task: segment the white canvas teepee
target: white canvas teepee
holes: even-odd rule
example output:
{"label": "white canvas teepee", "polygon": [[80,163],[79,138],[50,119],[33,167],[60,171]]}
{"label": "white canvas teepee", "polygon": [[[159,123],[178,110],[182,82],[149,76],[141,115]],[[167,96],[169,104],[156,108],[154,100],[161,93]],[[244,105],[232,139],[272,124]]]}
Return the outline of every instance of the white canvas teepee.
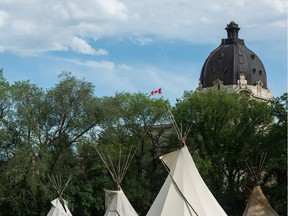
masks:
{"label": "white canvas teepee", "polygon": [[119,158],[117,159],[118,163],[119,164],[115,165],[114,164],[109,154],[105,156],[98,146],[96,150],[106,167],[109,171],[111,175],[113,180],[116,184],[118,190],[104,190],[105,194],[105,205],[106,211],[104,216],[138,216],[137,212],[134,209],[130,203],[128,199],[121,188],[120,185],[127,171],[135,152],[133,153],[131,148],[127,157],[125,161],[122,161],[121,156],[121,149],[119,152]]}
{"label": "white canvas teepee", "polygon": [[147,216],[185,216],[222,216],[227,215],[218,203],[204,182],[199,173],[190,154],[186,145],[184,147],[176,151],[163,156],[160,159],[170,168],[170,173],[147,214]]}
{"label": "white canvas teepee", "polygon": [[52,206],[48,214],[46,215],[49,216],[72,216],[72,215],[69,209],[68,208],[68,202],[66,200],[62,199],[62,204],[59,198],[57,198],[52,201],[51,202]]}
{"label": "white canvas teepee", "polygon": [[119,189],[121,190],[110,191],[112,190],[104,190],[105,192],[105,204],[106,212],[104,216],[129,216],[135,216],[139,215],[137,213],[132,206],[121,188]]}
{"label": "white canvas teepee", "polygon": [[170,112],[178,137],[182,144],[180,149],[160,157],[161,161],[170,169],[169,174],[166,180],[152,205],[148,211],[147,216],[219,216],[226,216],[226,214],[209,190],[199,173],[185,143],[185,140],[188,133],[183,137],[175,121],[171,112]]}
{"label": "white canvas teepee", "polygon": [[68,202],[62,198],[63,193],[64,191],[71,179],[71,175],[65,184],[63,185],[62,186],[61,176],[53,177],[55,176],[50,177],[49,175],[49,178],[55,189],[57,192],[58,196],[59,197],[51,201],[52,206],[47,216],[72,216],[72,215],[68,207]]}
{"label": "white canvas teepee", "polygon": [[278,215],[274,209],[272,208],[264,194],[260,186],[255,186],[257,187],[254,187],[253,191],[250,196],[243,214],[243,216],[278,216]]}

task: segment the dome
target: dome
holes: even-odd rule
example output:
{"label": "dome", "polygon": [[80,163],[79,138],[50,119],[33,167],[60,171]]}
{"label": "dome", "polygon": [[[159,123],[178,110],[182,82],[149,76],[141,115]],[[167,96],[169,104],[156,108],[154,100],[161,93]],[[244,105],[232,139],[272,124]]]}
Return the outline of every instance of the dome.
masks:
{"label": "dome", "polygon": [[227,33],[227,39],[222,39],[221,45],[213,51],[211,53],[206,60],[202,68],[200,79],[200,84],[202,88],[212,87],[218,79],[224,85],[236,85],[242,77],[248,85],[255,85],[261,83],[262,88],[267,89],[267,83],[266,72],[264,67],[261,61],[257,55],[252,51],[245,46],[244,40],[238,38],[238,32],[240,29],[235,22],[230,22],[225,29],[226,29]]}

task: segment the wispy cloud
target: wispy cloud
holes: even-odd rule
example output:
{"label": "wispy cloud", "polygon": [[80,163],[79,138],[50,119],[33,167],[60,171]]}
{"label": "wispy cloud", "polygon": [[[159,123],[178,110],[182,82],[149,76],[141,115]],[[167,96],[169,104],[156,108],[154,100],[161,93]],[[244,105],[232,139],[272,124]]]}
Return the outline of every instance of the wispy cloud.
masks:
{"label": "wispy cloud", "polygon": [[82,54],[99,55],[108,55],[108,51],[104,49],[100,49],[96,50],[89,45],[85,40],[75,36],[72,39],[71,46],[72,50],[76,51],[77,52]]}
{"label": "wispy cloud", "polygon": [[144,46],[152,43],[153,39],[144,35],[142,36],[136,36],[131,38],[132,41],[136,44],[142,46]]}
{"label": "wispy cloud", "polygon": [[108,70],[114,70],[115,68],[115,64],[113,62],[109,61],[101,61],[83,60],[81,62],[81,60],[69,58],[60,58],[57,60],[62,61],[63,61],[77,65],[84,66],[84,67],[88,67],[96,69],[105,69],[105,71]]}
{"label": "wispy cloud", "polygon": [[133,68],[130,66],[126,64],[121,64],[116,67],[122,71],[131,71]]}
{"label": "wispy cloud", "polygon": [[6,23],[8,18],[8,14],[4,11],[0,11],[0,28],[1,30],[2,26],[3,28]]}

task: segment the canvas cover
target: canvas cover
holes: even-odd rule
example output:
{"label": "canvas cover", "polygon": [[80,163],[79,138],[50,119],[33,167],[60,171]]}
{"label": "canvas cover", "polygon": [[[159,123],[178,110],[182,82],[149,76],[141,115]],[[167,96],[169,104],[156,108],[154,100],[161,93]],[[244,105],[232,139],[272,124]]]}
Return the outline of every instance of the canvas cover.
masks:
{"label": "canvas cover", "polygon": [[105,203],[106,211],[104,216],[138,216],[138,215],[132,206],[124,193],[122,189],[118,190],[119,191],[104,190],[105,192]]}
{"label": "canvas cover", "polygon": [[146,216],[198,216],[226,216],[226,214],[222,208],[218,203],[210,191],[201,177],[190,154],[186,145],[184,147],[176,151],[163,156],[160,159],[170,168],[170,172],[166,180]]}
{"label": "canvas cover", "polygon": [[246,207],[244,211],[243,216],[278,216],[278,215],[273,208],[272,208],[264,194],[260,186],[255,186],[257,187],[254,187],[253,191],[250,196],[247,203]]}
{"label": "canvas cover", "polygon": [[66,200],[62,199],[63,200],[64,208],[63,205],[61,203],[59,198],[56,199],[51,202],[52,206],[52,207],[47,215],[48,216],[72,216],[72,215],[69,209],[68,208],[68,202]]}

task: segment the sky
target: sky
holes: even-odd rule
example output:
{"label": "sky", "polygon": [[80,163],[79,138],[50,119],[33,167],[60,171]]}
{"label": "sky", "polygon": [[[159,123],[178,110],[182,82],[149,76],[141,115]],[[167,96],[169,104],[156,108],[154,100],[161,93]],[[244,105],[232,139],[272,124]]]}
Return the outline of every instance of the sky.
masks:
{"label": "sky", "polygon": [[204,1],[190,0],[73,0],[0,0],[0,66],[4,71],[4,76],[11,84],[17,81],[28,81],[45,89],[53,88],[59,81],[59,75],[64,71],[68,72],[80,79],[84,79],[92,83],[95,87],[95,95],[100,97],[107,96],[113,96],[116,92],[143,93],[148,94],[153,90],[162,88],[162,97],[174,103],[177,98],[181,98],[185,90],[195,90],[198,85],[201,69],[208,55],[221,44],[221,39],[228,37],[225,28],[232,20],[240,26],[239,38],[244,39],[246,46],[257,54],[263,63],[267,72],[268,87],[275,97],[281,96],[287,89],[287,0],[208,0]]}

